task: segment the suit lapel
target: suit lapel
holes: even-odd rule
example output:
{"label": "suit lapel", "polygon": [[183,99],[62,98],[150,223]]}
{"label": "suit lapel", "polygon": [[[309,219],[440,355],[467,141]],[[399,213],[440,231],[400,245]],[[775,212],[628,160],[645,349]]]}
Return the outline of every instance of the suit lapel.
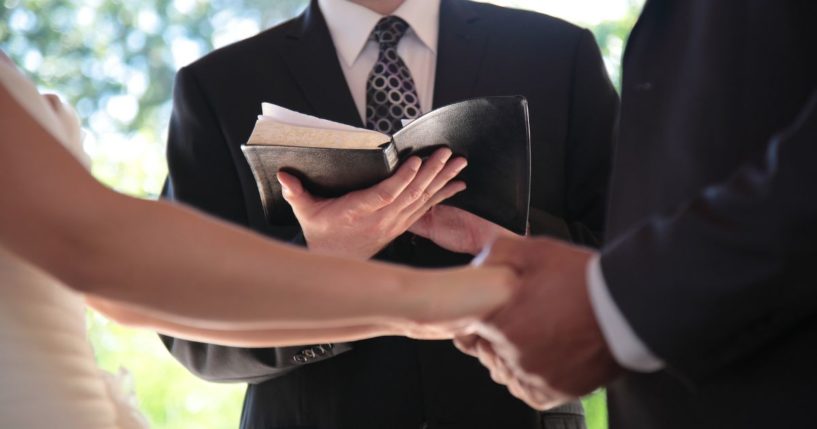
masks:
{"label": "suit lapel", "polygon": [[287,36],[287,42],[284,46],[282,56],[312,111],[308,112],[322,118],[360,127],[363,125],[339,63],[336,51],[323,16],[316,0],[313,0],[298,20],[300,21]]}
{"label": "suit lapel", "polygon": [[481,30],[480,19],[469,2],[462,0],[443,0],[441,4],[437,58],[437,65],[433,105],[436,108],[455,102],[474,97],[474,90],[478,77],[484,55],[486,36],[485,32]]}

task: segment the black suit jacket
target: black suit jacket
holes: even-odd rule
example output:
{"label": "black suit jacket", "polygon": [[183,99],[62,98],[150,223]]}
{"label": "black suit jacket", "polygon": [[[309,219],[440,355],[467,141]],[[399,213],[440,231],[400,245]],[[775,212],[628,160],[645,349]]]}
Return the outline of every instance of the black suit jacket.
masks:
{"label": "black suit jacket", "polygon": [[[459,0],[443,0],[440,13],[440,26],[434,107],[478,96],[521,94],[529,99],[533,150],[531,230],[591,244],[601,235],[614,124],[619,100],[608,79],[596,44],[591,33],[550,17]],[[174,356],[195,374],[213,381],[250,381],[242,422],[244,428],[386,429],[416,428],[541,428],[545,417],[572,428],[581,426],[580,406],[544,417],[521,403],[493,382],[477,361],[458,352],[450,342],[421,342],[400,338],[381,338],[349,344],[338,344],[317,348],[313,359],[300,348],[240,349],[165,339]],[[252,130],[261,102],[271,102],[294,110],[353,125],[362,125],[342,72],[326,24],[315,1],[301,16],[246,40],[212,53],[178,72],[168,148],[171,194],[175,199],[279,239],[300,242],[298,225],[268,225],[264,218],[255,182],[240,150]],[[422,239],[403,236],[381,253],[379,258],[417,266],[445,266],[467,263],[471,257],[447,252]]]}
{"label": "black suit jacket", "polygon": [[817,8],[814,1],[746,0],[649,0],[632,36],[626,54],[623,75],[621,133],[614,166],[608,233],[610,246],[603,252],[602,265],[611,293],[639,336],[667,363],[666,370],[652,374],[628,374],[609,388],[612,428],[779,428],[814,427],[814,388],[817,382],[817,274],[814,263],[817,226],[817,34],[814,30]]}

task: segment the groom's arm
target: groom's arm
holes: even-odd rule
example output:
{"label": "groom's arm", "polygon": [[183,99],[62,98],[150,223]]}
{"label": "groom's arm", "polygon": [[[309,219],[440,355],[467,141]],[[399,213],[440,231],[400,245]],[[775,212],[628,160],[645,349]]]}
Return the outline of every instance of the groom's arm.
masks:
{"label": "groom's arm", "polygon": [[[227,221],[244,226],[248,225],[247,202],[242,190],[234,160],[217,118],[193,69],[184,67],[177,74],[174,90],[173,110],[170,125],[167,151],[169,178],[164,194],[167,198],[190,205]],[[349,349],[348,345],[340,344],[262,349],[250,349],[227,347],[163,337],[163,341],[175,358],[189,370],[201,378],[212,381],[259,382],[281,375],[301,365],[323,360]],[[299,227],[294,226],[264,232],[282,240],[305,245]]]}
{"label": "groom's arm", "polygon": [[[748,357],[760,361],[764,349],[772,348],[810,328],[817,313],[817,273],[814,269],[814,244],[817,239],[817,199],[814,191],[817,175],[814,165],[817,155],[817,94],[815,90],[798,116],[788,128],[776,134],[768,143],[765,159],[746,163],[723,182],[710,185],[694,198],[673,210],[646,219],[604,250],[600,258],[603,280],[611,298],[633,332],[674,374],[692,382],[703,380]],[[622,363],[632,367],[635,361],[649,357],[643,348]]]}

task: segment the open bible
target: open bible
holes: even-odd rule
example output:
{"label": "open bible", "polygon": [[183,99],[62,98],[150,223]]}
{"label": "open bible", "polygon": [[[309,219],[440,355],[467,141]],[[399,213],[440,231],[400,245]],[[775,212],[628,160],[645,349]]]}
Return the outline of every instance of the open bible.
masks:
{"label": "open bible", "polygon": [[455,155],[466,157],[469,166],[460,173],[459,179],[465,181],[467,189],[444,203],[463,209],[522,235],[527,227],[530,192],[530,136],[527,103],[522,96],[501,96],[474,99],[438,108],[412,121],[392,136],[366,129],[354,127],[302,114],[268,103],[262,104],[262,112],[248,141],[241,147],[256,180],[267,220],[273,224],[285,223],[292,219],[291,210],[282,196],[276,174],[280,169],[298,177],[310,193],[323,197],[334,197],[371,186],[390,176],[403,160],[413,155],[426,156],[439,147],[448,146]]}

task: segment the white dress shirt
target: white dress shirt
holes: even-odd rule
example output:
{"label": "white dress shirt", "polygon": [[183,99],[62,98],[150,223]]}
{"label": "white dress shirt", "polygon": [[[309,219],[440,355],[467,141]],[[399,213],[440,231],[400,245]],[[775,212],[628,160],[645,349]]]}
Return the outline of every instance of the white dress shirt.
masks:
{"label": "white dress shirt", "polygon": [[641,372],[653,372],[664,368],[664,362],[652,353],[643,341],[638,337],[625,317],[615,303],[610,293],[604,278],[599,256],[590,261],[587,270],[587,285],[594,313],[613,356],[620,365],[631,370]]}
{"label": "white dress shirt", "polygon": [[[340,62],[341,67],[362,121],[365,123],[366,91],[368,77],[378,58],[379,46],[370,36],[376,24],[383,16],[367,8],[347,0],[318,0],[318,4],[324,16]],[[404,19],[410,27],[397,46],[398,53],[410,71],[416,87],[421,109],[424,114],[432,109],[436,64],[436,58],[439,29],[439,18],[440,0],[406,0],[392,15]]]}

